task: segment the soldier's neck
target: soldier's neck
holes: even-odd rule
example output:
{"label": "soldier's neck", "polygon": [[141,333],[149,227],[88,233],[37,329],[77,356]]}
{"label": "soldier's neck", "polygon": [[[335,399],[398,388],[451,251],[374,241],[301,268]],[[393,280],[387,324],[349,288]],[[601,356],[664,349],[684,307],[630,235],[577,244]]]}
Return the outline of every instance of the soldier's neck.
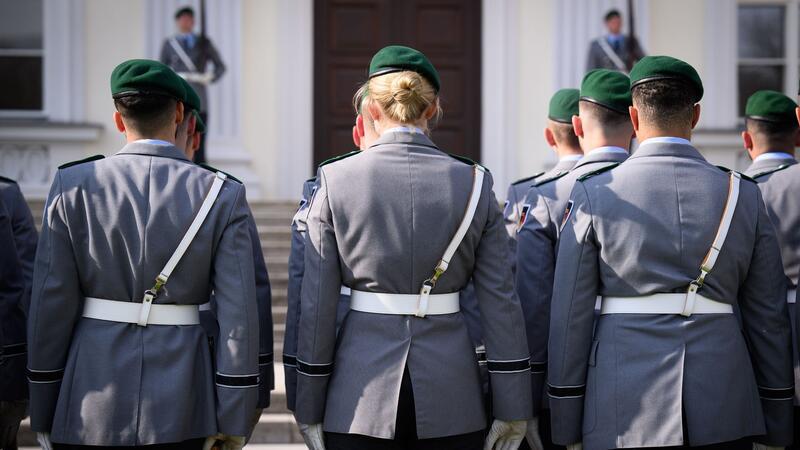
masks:
{"label": "soldier's neck", "polygon": [[147,139],[155,140],[159,140],[168,142],[174,145],[176,141],[176,138],[174,134],[174,129],[172,132],[164,130],[164,131],[156,133],[141,134],[132,130],[126,130],[126,139],[127,143],[131,143],[135,141]]}
{"label": "soldier's neck", "polygon": [[556,147],[556,154],[559,159],[572,155],[583,156],[583,152],[581,148],[565,147]]}
{"label": "soldier's neck", "polygon": [[648,139],[658,137],[673,137],[691,140],[692,132],[691,128],[674,128],[670,129],[666,128],[660,128],[640,126],[638,130],[636,130],[637,141],[642,142]]}

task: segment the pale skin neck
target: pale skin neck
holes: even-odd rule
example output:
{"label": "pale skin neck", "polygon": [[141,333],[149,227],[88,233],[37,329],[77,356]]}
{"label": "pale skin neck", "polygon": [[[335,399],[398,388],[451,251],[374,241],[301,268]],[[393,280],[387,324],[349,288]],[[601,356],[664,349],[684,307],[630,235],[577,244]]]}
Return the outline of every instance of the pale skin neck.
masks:
{"label": "pale skin neck", "polygon": [[769,153],[786,153],[795,156],[795,148],[790,146],[764,146],[754,145],[752,148],[748,149],[749,156],[754,160],[756,158],[764,154]]}
{"label": "pale skin neck", "polygon": [[131,143],[135,141],[145,139],[160,140],[168,142],[174,145],[176,144],[175,128],[173,127],[170,129],[164,129],[159,131],[158,133],[145,135],[140,134],[136,131],[126,127],[125,134],[127,143]]}
{"label": "pale skin neck", "polygon": [[628,133],[617,133],[609,135],[605,135],[604,133],[587,133],[585,134],[581,144],[585,151],[587,153],[597,148],[610,146],[623,148],[627,151],[630,151],[631,138],[633,133],[631,129]]}
{"label": "pale skin neck", "polygon": [[393,121],[389,119],[385,119],[373,122],[376,131],[378,135],[382,134],[383,132],[392,128],[401,127],[409,127],[418,128],[423,130],[427,130],[427,120],[421,120],[414,123],[402,123]]}
{"label": "pale skin neck", "polygon": [[672,129],[652,127],[648,126],[645,124],[640,124],[639,128],[636,132],[636,135],[639,142],[642,142],[647,139],[658,137],[671,137],[682,138],[687,140],[691,140],[692,134],[691,128],[676,128]]}
{"label": "pale skin neck", "polygon": [[584,154],[581,148],[577,148],[569,146],[556,145],[555,150],[556,155],[560,159],[567,156],[576,155],[581,156]]}

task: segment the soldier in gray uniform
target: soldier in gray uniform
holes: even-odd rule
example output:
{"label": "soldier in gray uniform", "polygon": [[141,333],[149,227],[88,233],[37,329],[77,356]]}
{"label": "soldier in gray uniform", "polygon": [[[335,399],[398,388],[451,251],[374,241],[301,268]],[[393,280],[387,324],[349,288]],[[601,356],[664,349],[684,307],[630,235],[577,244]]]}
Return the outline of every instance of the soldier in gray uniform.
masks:
{"label": "soldier in gray uniform", "polygon": [[[219,80],[225,72],[226,68],[216,48],[204,32],[199,35],[194,33],[195,19],[194,9],[185,6],[176,12],[175,20],[178,30],[177,34],[166,39],[162,45],[159,60],[170,67],[182,77],[187,80],[199,95],[203,108],[199,112],[202,121],[207,125],[208,121],[207,104],[208,106],[207,86]],[[206,162],[205,147],[205,140],[201,139],[200,146],[195,155],[195,162],[202,163]],[[213,64],[213,72],[206,72],[209,61]]]}
{"label": "soldier in gray uniform", "polygon": [[[31,389],[31,426],[44,447],[69,448],[87,446],[141,446],[157,444],[163,448],[201,448],[206,441],[222,440],[227,449],[241,448],[258,400],[259,331],[251,241],[248,229],[248,214],[244,185],[191,163],[189,154],[174,144],[185,140],[193,123],[184,106],[186,94],[179,76],[157,61],[133,60],[120,64],[111,75],[111,89],[117,110],[114,121],[129,143],[110,158],[94,157],[59,167],[46,204],[40,243],[37,252],[28,329],[28,373]],[[198,306],[208,300],[214,290],[220,339],[212,356],[205,331],[199,325]]]}
{"label": "soldier in gray uniform", "polygon": [[0,176],[0,195],[11,218],[11,224],[18,256],[22,265],[26,286],[26,293],[23,304],[26,311],[30,300],[30,287],[32,282],[34,261],[38,237],[34,221],[29,207],[16,181]]}
{"label": "soldier in gray uniform", "polygon": [[604,21],[608,34],[592,41],[588,52],[587,71],[600,68],[620,71],[626,73],[631,69],[632,64],[644,57],[645,53],[634,36],[622,35],[622,18],[619,10],[613,9],[604,16]]}
{"label": "soldier in gray uniform", "polygon": [[17,251],[13,226],[14,216],[6,207],[4,196],[0,196],[0,246],[3,250],[0,254],[0,448],[13,450],[17,448],[17,434],[21,420],[26,416],[28,391],[25,376],[25,311],[23,302],[27,289],[22,263]]}
{"label": "soldier in gray uniform", "polygon": [[[794,326],[797,318],[796,305],[796,292],[800,270],[800,212],[798,206],[797,196],[800,192],[800,168],[794,156],[795,149],[800,138],[795,113],[797,105],[793,100],[778,91],[757,91],[748,99],[745,112],[746,120],[746,130],[742,133],[744,145],[753,161],[745,173],[757,181],[766,205],[767,213],[775,226],[780,247],[788,291],[787,298],[789,312]],[[793,350],[795,382],[795,431],[794,442],[796,448],[800,443],[800,363],[798,363],[797,328],[793,326],[793,334],[795,338],[795,346]]]}
{"label": "soldier in gray uniform", "polygon": [[[482,167],[440,151],[423,132],[438,110],[439,76],[424,54],[408,47],[392,46],[380,50],[371,61],[364,121],[381,136],[364,151],[322,167],[318,174],[319,187],[311,202],[306,243],[297,362],[298,386],[295,416],[310,449],[454,448],[477,449],[484,447],[485,414],[483,408],[478,364],[459,307],[459,292],[472,276],[480,306],[489,369],[492,379],[494,421],[484,448],[516,449],[523,438],[531,410],[529,361],[520,306],[514,294],[502,216],[491,189],[491,177]],[[336,337],[335,317],[340,285],[351,287],[351,310]]]}
{"label": "soldier in gray uniform", "polygon": [[[776,236],[757,185],[740,174],[711,166],[688,141],[699,118],[703,84],[693,67],[677,59],[661,56],[643,58],[631,72],[633,105],[629,111],[640,145],[635,154],[621,165],[586,174],[575,183],[560,235],[552,301],[548,359],[548,380],[554,442],[591,449],[690,446],[726,449],[751,448],[754,435],[759,448],[780,448],[791,442],[793,385],[790,335],[785,286]],[[597,296],[602,296],[600,316],[594,323]],[[732,312],[736,303],[741,312],[742,328]]]}
{"label": "soldier in gray uniform", "polygon": [[512,239],[516,239],[522,211],[522,205],[527,192],[537,179],[548,178],[564,174],[574,167],[583,155],[572,125],[572,116],[578,115],[578,109],[579,89],[561,89],[552,96],[549,103],[548,124],[544,131],[544,136],[547,143],[556,153],[558,161],[554,167],[546,172],[541,172],[514,182],[509,186],[503,214],[507,232]]}
{"label": "soldier in gray uniform", "polygon": [[579,116],[573,117],[573,125],[586,154],[569,173],[541,179],[527,193],[523,207],[526,217],[518,233],[516,288],[526,319],[528,343],[531,353],[531,368],[533,383],[534,416],[540,417],[545,448],[554,448],[549,439],[549,410],[544,396],[546,389],[547,347],[551,297],[556,260],[557,241],[564,212],[569,206],[569,196],[577,179],[588,172],[614,164],[618,164],[627,159],[633,131],[627,109],[631,104],[629,77],[619,72],[596,68],[585,76],[580,89]]}

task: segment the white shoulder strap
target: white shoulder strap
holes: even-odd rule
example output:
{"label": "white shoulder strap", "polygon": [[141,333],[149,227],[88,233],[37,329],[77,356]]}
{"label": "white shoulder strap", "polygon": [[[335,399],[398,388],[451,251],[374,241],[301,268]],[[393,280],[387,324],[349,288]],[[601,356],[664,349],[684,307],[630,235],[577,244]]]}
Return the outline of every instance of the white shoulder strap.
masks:
{"label": "white shoulder strap", "polygon": [[453,256],[463,240],[473,220],[480,198],[485,175],[485,170],[482,166],[475,164],[473,171],[473,182],[472,189],[465,213],[457,230],[436,267],[433,276],[424,282],[420,295],[420,301],[417,314],[418,317],[424,317],[427,312],[429,295],[438,280],[446,271]]}
{"label": "white shoulder strap", "polygon": [[190,71],[194,72],[198,72],[196,65],[194,63],[174,36],[169,39],[170,45],[184,64]]}
{"label": "white shoulder strap", "polygon": [[616,67],[619,70],[627,74],[627,68],[625,64],[617,54],[610,46],[605,38],[601,37],[597,39],[599,45],[604,52],[609,58]]}

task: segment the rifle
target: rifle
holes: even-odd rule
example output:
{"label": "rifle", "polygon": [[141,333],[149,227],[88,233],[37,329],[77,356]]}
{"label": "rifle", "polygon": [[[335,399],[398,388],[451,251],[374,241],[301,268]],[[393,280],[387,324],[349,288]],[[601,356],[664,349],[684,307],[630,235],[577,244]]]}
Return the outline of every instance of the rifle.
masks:
{"label": "rifle", "polygon": [[206,31],[206,4],[205,0],[200,0],[199,8],[201,21],[200,22],[200,29],[199,48],[201,56],[201,60],[205,60],[207,53],[208,45],[208,41]]}
{"label": "rifle", "polygon": [[635,35],[634,3],[633,0],[628,0],[628,19],[629,37],[627,41],[628,59],[626,62],[628,71],[631,70],[636,61],[636,57],[633,51],[638,47]]}

